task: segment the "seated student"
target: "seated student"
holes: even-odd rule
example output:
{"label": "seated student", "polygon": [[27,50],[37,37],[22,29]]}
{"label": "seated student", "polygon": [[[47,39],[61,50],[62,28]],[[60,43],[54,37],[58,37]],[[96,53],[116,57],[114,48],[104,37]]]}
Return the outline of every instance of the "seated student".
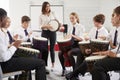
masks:
{"label": "seated student", "polygon": [[103,25],[105,20],[105,16],[102,14],[96,14],[98,15],[94,16],[93,20],[94,24],[95,27],[92,28],[88,34],[88,38],[85,38],[86,40],[91,39],[100,39],[104,40],[107,39],[108,33],[108,32],[104,26]]}
{"label": "seated student", "polygon": [[[80,51],[78,44],[78,42],[83,40],[83,34],[85,31],[85,30],[84,26],[79,23],[79,18],[77,14],[78,13],[73,12],[70,14],[70,18],[71,24],[68,28],[68,33],[67,33],[71,38],[72,36],[72,43],[73,41],[72,48],[69,52],[68,50],[68,57],[70,61],[70,63],[72,64],[73,70],[75,67],[75,61],[73,55],[77,55]],[[64,76],[65,70],[64,61],[63,52],[59,52],[59,59],[61,63],[63,69],[62,76]]]}
{"label": "seated student", "polygon": [[115,71],[120,70],[120,34],[119,36],[120,32],[120,6],[119,6],[115,8],[112,15],[112,20],[111,18],[112,25],[116,27],[115,34],[117,29],[117,41],[119,45],[116,45],[118,46],[114,49],[102,52],[95,53],[98,54],[109,56],[109,57],[106,58],[98,61],[96,62],[95,63],[93,67],[93,69],[91,73],[92,75],[92,80],[110,80],[110,77],[108,73],[106,72],[111,71]]}
{"label": "seated student", "polygon": [[2,28],[7,34],[9,39],[8,40],[10,44],[16,40],[17,40],[18,36],[17,34],[13,36],[12,35],[10,31],[8,29],[10,26],[11,21],[9,17],[7,17],[6,20],[6,26],[3,28]]}
{"label": "seated student", "polygon": [[0,63],[3,73],[13,72],[16,71],[23,70],[27,71],[30,70],[34,70],[34,69],[36,70],[35,79],[36,80],[46,80],[45,65],[44,61],[40,59],[31,58],[17,57],[18,58],[14,57],[13,56],[17,48],[20,46],[21,42],[20,40],[15,40],[17,41],[13,42],[11,46],[9,46],[8,37],[7,35],[6,37],[7,33],[2,29],[6,26],[7,14],[7,13],[4,9],[0,8]]}
{"label": "seated student", "polygon": [[[94,21],[95,28],[92,28],[89,35],[89,38],[86,38],[86,40],[91,39],[96,39],[100,38],[104,40],[105,39],[107,38],[108,34],[107,30],[103,27],[104,22],[105,20],[105,16],[103,14],[100,14],[96,15],[93,19],[93,23]],[[81,53],[80,52],[77,56],[77,58],[76,67],[74,71],[66,75],[66,78],[69,80],[75,80],[73,79],[77,80],[77,77],[79,73],[83,75],[84,75],[87,69],[87,65],[84,61],[83,63],[85,56]],[[85,52],[89,52],[86,54],[90,54],[89,50]]]}
{"label": "seated student", "polygon": [[17,31],[15,34],[18,34],[18,38],[22,39],[24,42],[30,42],[31,41],[32,33],[32,32],[29,27],[30,19],[28,16],[22,16],[21,21],[22,25],[21,26]]}

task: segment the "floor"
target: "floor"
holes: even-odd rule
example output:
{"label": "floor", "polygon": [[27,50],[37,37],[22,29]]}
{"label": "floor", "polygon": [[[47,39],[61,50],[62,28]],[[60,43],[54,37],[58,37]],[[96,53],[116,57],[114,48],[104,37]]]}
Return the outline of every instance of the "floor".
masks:
{"label": "floor", "polygon": [[[47,76],[47,80],[67,80],[63,77],[61,77],[61,75],[62,69],[60,63],[58,59],[58,52],[56,52],[55,55],[55,60],[56,60],[55,64],[55,68],[54,68],[52,72],[51,70],[51,60],[49,56],[48,63],[48,67],[47,68],[50,72],[49,76],[48,74]],[[119,74],[115,72],[110,72],[111,78],[111,80],[120,80],[119,78]],[[88,73],[86,73],[85,76],[79,76],[80,80],[92,80],[91,77],[92,76]],[[69,71],[70,71],[73,69],[71,68],[65,68]],[[33,80],[35,80],[34,77],[34,70],[33,73],[33,77],[32,75]],[[5,80],[7,80],[7,78],[2,79]]]}

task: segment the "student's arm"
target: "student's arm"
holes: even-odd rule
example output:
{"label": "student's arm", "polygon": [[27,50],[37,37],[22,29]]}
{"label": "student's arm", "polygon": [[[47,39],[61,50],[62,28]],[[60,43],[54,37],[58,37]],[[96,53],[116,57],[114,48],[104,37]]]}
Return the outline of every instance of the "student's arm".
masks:
{"label": "student's arm", "polygon": [[11,58],[15,52],[17,48],[20,44],[22,42],[16,41],[11,47],[7,48],[9,47],[3,43],[6,41],[3,41],[0,37],[0,62],[4,62],[10,60],[8,59],[12,59]]}

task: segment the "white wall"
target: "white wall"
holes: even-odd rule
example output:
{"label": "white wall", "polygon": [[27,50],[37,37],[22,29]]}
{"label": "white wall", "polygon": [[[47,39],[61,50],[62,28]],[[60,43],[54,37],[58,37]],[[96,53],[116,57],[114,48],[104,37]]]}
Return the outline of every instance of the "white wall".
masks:
{"label": "white wall", "polygon": [[[81,24],[85,25],[86,30],[89,31],[90,28],[94,26],[93,25],[92,19],[96,14],[100,13],[104,13],[106,16],[106,21],[105,26],[109,29],[111,29],[111,23],[110,22],[112,11],[116,6],[120,4],[120,0],[46,0],[50,2],[50,4],[64,4],[64,23],[69,23],[69,14],[74,11],[78,13],[80,17],[80,20]],[[29,7],[30,5],[35,3],[36,4],[40,4],[40,5],[42,4],[44,0],[10,0],[10,16],[12,20],[12,24],[11,27],[14,28],[12,27],[16,28],[20,26],[20,24],[21,16],[26,15],[30,16],[28,15],[30,14]],[[110,28],[108,28],[109,26]]]}
{"label": "white wall", "polygon": [[8,13],[9,16],[9,0],[0,0],[0,8],[1,8],[5,9]]}

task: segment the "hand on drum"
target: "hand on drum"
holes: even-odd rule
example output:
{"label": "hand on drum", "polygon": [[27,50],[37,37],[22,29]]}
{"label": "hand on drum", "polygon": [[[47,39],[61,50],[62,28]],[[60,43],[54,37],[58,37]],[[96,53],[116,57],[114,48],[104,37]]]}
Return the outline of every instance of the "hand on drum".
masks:
{"label": "hand on drum", "polygon": [[85,49],[85,53],[87,54],[91,54],[91,49]]}
{"label": "hand on drum", "polygon": [[21,46],[20,45],[22,42],[22,40],[17,40],[11,44],[17,48]]}
{"label": "hand on drum", "polygon": [[54,28],[49,24],[47,25],[47,29],[49,29],[49,30]]}
{"label": "hand on drum", "polygon": [[104,40],[107,38],[104,36],[98,36],[99,39]]}
{"label": "hand on drum", "polygon": [[77,40],[78,41],[83,41],[83,39],[77,36],[72,34],[71,36]]}

